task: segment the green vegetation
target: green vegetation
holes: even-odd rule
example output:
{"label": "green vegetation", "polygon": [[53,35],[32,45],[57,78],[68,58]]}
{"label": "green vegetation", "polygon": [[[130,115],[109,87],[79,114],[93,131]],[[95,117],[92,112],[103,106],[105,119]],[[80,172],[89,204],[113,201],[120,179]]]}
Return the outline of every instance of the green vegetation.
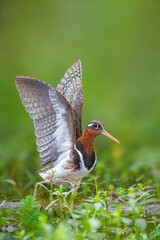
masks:
{"label": "green vegetation", "polygon": [[[78,240],[85,239],[130,239],[160,239],[160,213],[159,209],[160,199],[160,110],[160,72],[159,68],[160,44],[160,1],[139,0],[135,1],[89,1],[43,0],[25,1],[1,0],[0,6],[0,137],[0,239],[7,236],[5,229],[12,224],[16,229],[12,233],[8,233],[10,238],[25,239],[74,239]],[[39,158],[36,147],[33,124],[22,104],[14,83],[14,75],[24,75],[37,78],[48,83],[54,87],[58,84],[66,70],[78,59],[82,60],[84,101],[83,114],[83,129],[89,121],[94,119],[103,122],[106,130],[120,141],[120,146],[103,136],[96,137],[95,148],[98,159],[97,167],[87,176],[83,180],[77,195],[68,194],[69,189],[46,186],[49,191],[39,186],[37,196],[38,208],[32,197],[35,183],[42,180],[36,173],[39,168]],[[20,209],[10,207],[2,208],[1,204],[4,200],[8,203],[18,201],[24,201],[26,205],[30,198],[30,215],[24,215],[28,212],[24,206],[22,215],[17,213]],[[31,214],[38,224],[25,226]],[[110,202],[111,198],[116,194],[120,197]],[[10,217],[7,215],[6,208],[11,209]],[[126,200],[124,204],[120,203],[119,199]]]}
{"label": "green vegetation", "polygon": [[10,209],[6,209],[6,210],[2,212],[1,210],[0,213],[0,229],[3,229],[1,228],[7,224],[7,218],[11,216],[11,210]]}
{"label": "green vegetation", "polygon": [[[98,239],[102,240],[107,238],[109,235],[109,239],[138,239],[136,240],[146,239],[150,240],[155,239],[159,239],[160,235],[160,220],[157,214],[160,214],[160,208],[159,211],[156,205],[149,205],[157,202],[159,194],[155,188],[151,186],[146,187],[140,184],[130,187],[127,192],[122,187],[116,189],[117,198],[110,200],[113,194],[114,186],[112,185],[108,187],[105,191],[99,189],[99,185],[96,178],[92,178],[93,184],[94,192],[95,193],[88,197],[83,197],[78,196],[76,200],[76,208],[72,209],[70,206],[71,197],[64,186],[56,188],[49,194],[52,195],[52,202],[47,205],[45,204],[41,205],[42,208],[41,213],[36,201],[32,196],[28,196],[20,202],[19,209],[16,214],[20,215],[19,221],[17,221],[17,230],[15,233],[18,239],[43,239],[52,240],[56,239],[58,240],[69,239],[73,240],[86,239]],[[119,200],[120,198],[128,202],[122,204]],[[82,195],[85,192],[79,191]]]}
{"label": "green vegetation", "polygon": [[38,220],[40,216],[41,215],[42,215],[39,209],[39,207],[37,203],[34,200],[33,196],[27,196],[26,199],[21,200],[19,207],[19,211],[18,209],[17,213],[20,217],[20,223],[24,228],[29,229],[34,229],[37,225],[39,221]]}

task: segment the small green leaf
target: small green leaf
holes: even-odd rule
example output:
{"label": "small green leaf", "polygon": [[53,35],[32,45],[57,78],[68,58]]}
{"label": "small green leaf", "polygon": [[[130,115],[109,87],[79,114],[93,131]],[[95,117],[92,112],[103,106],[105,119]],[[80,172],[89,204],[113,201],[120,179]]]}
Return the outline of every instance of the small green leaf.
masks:
{"label": "small green leaf", "polygon": [[71,205],[75,199],[77,195],[77,192],[76,192],[72,194],[69,200],[69,206],[71,206]]}
{"label": "small green leaf", "polygon": [[11,210],[10,209],[6,209],[5,212],[7,216],[11,216]]}
{"label": "small green leaf", "polygon": [[7,222],[5,217],[1,217],[0,222],[1,220],[1,224],[2,226],[6,224]]}
{"label": "small green leaf", "polygon": [[138,218],[135,222],[135,225],[141,230],[145,230],[147,226],[147,224],[145,220],[145,219]]}

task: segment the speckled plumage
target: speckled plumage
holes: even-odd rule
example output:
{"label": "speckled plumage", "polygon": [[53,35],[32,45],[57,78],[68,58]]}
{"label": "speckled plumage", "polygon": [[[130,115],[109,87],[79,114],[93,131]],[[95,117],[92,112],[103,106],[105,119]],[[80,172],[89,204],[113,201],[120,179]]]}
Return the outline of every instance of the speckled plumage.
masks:
{"label": "speckled plumage", "polygon": [[80,137],[82,134],[81,122],[82,118],[82,108],[84,100],[83,94],[82,91],[82,69],[80,59],[79,61],[71,66],[67,71],[62,79],[61,78],[60,84],[58,84],[56,89],[66,98],[72,109],[74,114],[74,118],[76,129],[76,138]]}

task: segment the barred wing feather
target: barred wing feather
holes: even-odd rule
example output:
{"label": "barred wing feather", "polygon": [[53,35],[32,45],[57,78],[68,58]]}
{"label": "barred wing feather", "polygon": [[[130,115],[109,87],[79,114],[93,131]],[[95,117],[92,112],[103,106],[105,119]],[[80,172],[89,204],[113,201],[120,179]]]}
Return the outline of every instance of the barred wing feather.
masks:
{"label": "barred wing feather", "polygon": [[84,98],[83,99],[82,86],[82,68],[80,60],[78,62],[73,64],[66,72],[63,78],[61,79],[60,84],[58,84],[56,89],[66,98],[72,109],[74,115],[76,130],[76,138],[78,138],[81,136],[82,132],[81,126],[82,116],[82,109]]}
{"label": "barred wing feather", "polygon": [[72,111],[67,101],[58,91],[47,84],[38,80],[31,78],[27,77],[17,76],[15,79],[16,85],[21,97],[23,103],[26,109],[30,116],[34,121],[35,133],[37,140],[36,142],[38,147],[37,149],[40,154],[40,165],[44,165],[48,163],[53,161],[55,166],[63,157],[70,157],[72,152],[73,145],[75,142],[76,134],[74,130],[74,124]]}

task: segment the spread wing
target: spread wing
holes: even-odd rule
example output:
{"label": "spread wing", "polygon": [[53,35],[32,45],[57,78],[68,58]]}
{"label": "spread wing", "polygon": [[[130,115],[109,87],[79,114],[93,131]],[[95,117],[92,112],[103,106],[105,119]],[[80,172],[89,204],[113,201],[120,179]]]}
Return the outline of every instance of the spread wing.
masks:
{"label": "spread wing", "polygon": [[44,165],[50,162],[54,161],[58,161],[63,157],[71,156],[73,145],[76,139],[76,134],[74,130],[74,124],[72,111],[68,103],[62,95],[55,89],[45,83],[35,79],[27,77],[17,76],[15,78],[15,82],[23,103],[27,111],[32,119],[34,120],[35,134],[37,138],[37,142],[38,150],[40,154],[40,165]]}
{"label": "spread wing", "polygon": [[74,64],[68,69],[63,78],[62,80],[61,78],[60,84],[58,84],[56,89],[66,98],[71,107],[74,114],[75,123],[76,129],[76,138],[79,138],[82,134],[81,124],[82,118],[82,113],[83,99],[84,101],[82,90],[82,69],[80,59],[78,62]]}

